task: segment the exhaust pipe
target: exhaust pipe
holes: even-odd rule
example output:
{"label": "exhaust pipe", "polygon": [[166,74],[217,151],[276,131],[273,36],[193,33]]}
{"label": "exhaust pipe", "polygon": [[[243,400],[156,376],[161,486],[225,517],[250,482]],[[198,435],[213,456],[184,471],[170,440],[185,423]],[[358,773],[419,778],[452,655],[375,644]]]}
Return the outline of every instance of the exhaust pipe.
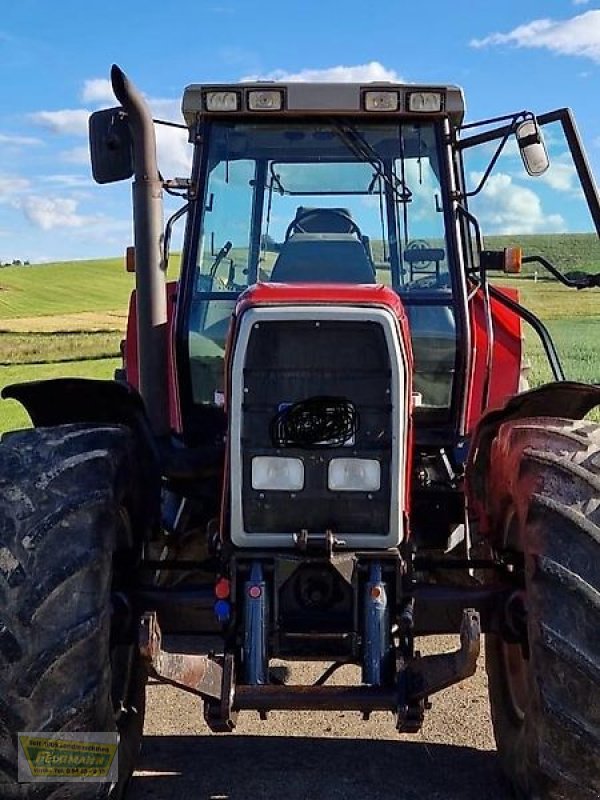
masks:
{"label": "exhaust pipe", "polygon": [[168,340],[165,267],[162,248],[164,232],[162,186],[157,167],[155,130],[150,110],[141,94],[117,65],[112,65],[111,80],[115,96],[127,114],[133,142],[134,160],[133,209],[136,263],[137,344],[140,393],[144,401],[153,432],[158,436],[167,435],[170,427],[168,399],[168,376],[167,356]]}

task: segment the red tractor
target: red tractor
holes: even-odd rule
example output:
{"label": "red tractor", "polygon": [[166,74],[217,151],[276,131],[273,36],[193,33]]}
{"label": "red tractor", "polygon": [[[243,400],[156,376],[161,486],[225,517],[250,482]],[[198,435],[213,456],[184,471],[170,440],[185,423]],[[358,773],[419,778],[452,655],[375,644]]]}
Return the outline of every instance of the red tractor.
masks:
{"label": "red tractor", "polygon": [[[514,787],[525,798],[597,799],[600,786],[600,426],[585,417],[600,401],[600,387],[566,381],[549,330],[511,291],[489,284],[489,271],[516,272],[522,260],[518,249],[486,250],[469,199],[484,185],[501,150],[512,147],[532,177],[549,167],[543,125],[560,124],[597,231],[600,227],[600,200],[569,110],[537,117],[527,111],[465,126],[463,94],[456,86],[270,83],[189,86],[184,93],[183,113],[195,154],[190,179],[163,180],[158,171],[153,121],[144,100],[117,66],[111,76],[119,107],[91,115],[92,172],[100,184],[133,177],[136,281],[121,369],[113,381],[63,379],[9,386],[3,395],[23,402],[35,427],[4,435],[0,448],[0,775],[2,798],[123,797],[140,746],[147,675],[201,696],[210,729],[233,732],[239,711],[321,709],[393,712],[399,733],[419,731],[433,694],[474,674],[484,633],[492,715],[500,759]],[[117,731],[120,774],[110,784],[18,783],[16,733]],[[524,392],[523,320],[538,336],[556,380]],[[274,659],[331,662],[313,686],[290,685],[273,666]],[[179,280],[165,280],[173,222],[187,215]],[[421,656],[414,647],[416,636],[461,634],[457,651]],[[528,256],[565,285],[596,292],[598,274],[564,275],[542,256]],[[476,190],[468,191],[463,157],[478,144],[490,155]],[[327,679],[343,664],[360,665],[363,679],[356,685],[330,685]],[[162,191],[181,195],[184,205],[163,228]],[[162,634],[196,636],[194,652],[163,648]]]}

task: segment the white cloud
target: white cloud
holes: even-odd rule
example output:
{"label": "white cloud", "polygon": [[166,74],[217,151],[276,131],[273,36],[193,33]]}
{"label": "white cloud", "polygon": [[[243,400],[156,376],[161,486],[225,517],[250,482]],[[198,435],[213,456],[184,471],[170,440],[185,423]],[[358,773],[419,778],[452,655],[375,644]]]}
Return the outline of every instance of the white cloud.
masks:
{"label": "white cloud", "polygon": [[[191,172],[192,149],[187,140],[187,129],[172,128],[158,125],[156,129],[159,168],[165,177],[187,177]],[[90,111],[86,109],[64,109],[57,111],[40,111],[29,115],[33,122],[59,135],[68,135],[87,136]],[[153,114],[156,118],[183,123],[180,107],[180,100],[167,98],[146,98]],[[90,102],[107,100],[110,83],[101,79],[93,79],[85,82],[82,94],[84,100]],[[88,145],[81,145],[62,151],[59,156],[62,162],[80,165],[89,165],[90,161]]]}
{"label": "white cloud", "polygon": [[[65,109],[54,111],[40,111],[32,113],[28,116],[35,124],[60,135],[88,136],[88,123],[89,117],[92,112],[88,109]],[[181,100],[162,98],[146,98],[155,117],[171,121],[184,123],[180,108]],[[83,92],[87,100],[93,100],[98,101],[102,100],[103,87],[99,86],[101,79],[96,79],[92,81],[86,81]],[[113,97],[114,103],[117,100]]]}
{"label": "white cloud", "polygon": [[[560,214],[545,214],[540,198],[533,190],[514,183],[510,175],[501,173],[489,177],[484,188],[478,197],[472,200],[473,209],[485,229],[491,233],[504,234],[520,234],[543,232],[547,233],[565,230],[565,223]],[[475,183],[481,176],[473,173],[471,180]]]}
{"label": "white cloud", "polygon": [[91,112],[86,109],[64,109],[56,111],[41,111],[30,114],[30,119],[36,124],[49,130],[54,133],[62,135],[87,135],[88,129],[88,120]]}
{"label": "white cloud", "polygon": [[377,61],[372,61],[365,64],[349,66],[342,65],[321,69],[315,69],[307,68],[295,73],[288,72],[279,68],[263,75],[251,75],[243,77],[241,81],[272,80],[294,82],[378,82],[391,81],[402,82],[402,78],[392,69],[387,68]]}
{"label": "white cloud", "polygon": [[157,147],[157,157],[159,169],[164,178],[181,177],[187,177],[191,174],[192,148],[187,139],[187,131],[158,125],[156,129]]}
{"label": "white cloud", "polygon": [[518,47],[544,48],[556,53],[587,57],[600,63],[600,10],[591,10],[567,20],[538,19],[522,25],[507,33],[493,33],[481,39],[473,39],[470,43],[472,47],[480,48],[492,45],[512,44]]}
{"label": "white cloud", "polygon": [[52,174],[40,176],[36,179],[44,183],[50,184],[54,186],[72,189],[86,188],[93,184],[90,178],[83,175],[65,174]]}
{"label": "white cloud", "polygon": [[[109,79],[98,78],[85,80],[81,94],[81,99],[83,103],[95,104],[99,106],[114,106],[118,104]],[[181,98],[155,98],[144,95],[154,117],[176,122],[184,122],[181,110]]]}
{"label": "white cloud", "polygon": [[589,4],[590,0],[572,0],[573,4],[573,5],[578,6]]}
{"label": "white cloud", "polygon": [[81,100],[85,103],[95,103],[116,105],[116,99],[109,79],[100,78],[85,80],[81,94]]}
{"label": "white cloud", "polygon": [[[96,78],[84,81],[80,99],[84,103],[93,104],[97,106],[116,106],[118,102],[114,94],[110,79]],[[154,98],[144,95],[151,109],[153,116],[173,121],[183,121],[181,110],[181,100],[170,98]]]}
{"label": "white cloud", "polygon": [[569,153],[565,157],[558,157],[552,160],[550,168],[541,176],[537,179],[546,184],[556,191],[569,192],[577,192],[579,195],[580,186],[576,170]]}
{"label": "white cloud", "polygon": [[181,99],[157,98],[145,97],[148,103],[154,118],[164,119],[168,121],[184,123],[183,117],[181,111]]}
{"label": "white cloud", "polygon": [[63,197],[54,197],[31,195],[22,199],[19,204],[25,216],[31,223],[45,231],[51,230],[55,228],[78,228],[94,221],[93,217],[82,215],[77,212],[78,203],[75,199]]}
{"label": "white cloud", "polygon": [[5,134],[0,133],[0,144],[8,146],[22,147],[42,145],[42,140],[38,138],[34,137],[17,135]]}
{"label": "white cloud", "polygon": [[90,153],[88,145],[82,145],[64,151],[59,155],[62,162],[80,165],[90,165]]}

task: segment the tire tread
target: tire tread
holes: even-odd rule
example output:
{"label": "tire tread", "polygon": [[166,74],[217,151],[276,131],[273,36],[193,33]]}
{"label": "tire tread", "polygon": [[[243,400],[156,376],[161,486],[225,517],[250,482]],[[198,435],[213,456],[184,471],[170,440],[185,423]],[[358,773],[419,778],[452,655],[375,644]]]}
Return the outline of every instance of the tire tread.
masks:
{"label": "tire tread", "polygon": [[[529,671],[531,695],[524,721],[518,723],[506,710],[506,678],[501,662],[501,642],[492,636],[486,648],[493,725],[502,762],[519,796],[536,800],[591,800],[600,798],[600,686],[600,650],[596,644],[600,619],[600,425],[587,421],[534,419],[506,423],[500,432],[505,453],[513,454],[519,448],[518,477],[504,506],[517,509],[521,547],[525,554],[529,643]],[[499,530],[504,522],[497,517],[495,524]]]}
{"label": "tire tread", "polygon": [[123,782],[113,789],[105,784],[48,784],[16,785],[16,731],[54,731],[116,730],[111,701],[111,680],[108,645],[110,622],[108,611],[111,561],[116,545],[118,490],[134,473],[134,441],[127,429],[117,426],[66,425],[55,428],[25,430],[3,436],[0,445],[0,592],[4,601],[0,625],[0,796],[25,800],[48,800],[67,796],[76,800],[122,796]]}

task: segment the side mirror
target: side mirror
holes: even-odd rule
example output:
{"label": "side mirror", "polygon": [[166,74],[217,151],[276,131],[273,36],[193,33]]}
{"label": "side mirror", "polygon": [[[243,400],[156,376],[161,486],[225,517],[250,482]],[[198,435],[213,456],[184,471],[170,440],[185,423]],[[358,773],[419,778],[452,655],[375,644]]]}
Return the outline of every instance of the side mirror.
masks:
{"label": "side mirror", "polygon": [[119,107],[94,112],[89,119],[90,152],[93,178],[99,184],[111,183],[131,178],[134,172],[132,139],[126,113]]}
{"label": "side mirror", "polygon": [[529,175],[535,177],[542,175],[548,168],[550,163],[547,151],[540,128],[535,118],[529,118],[519,124],[515,132],[516,137],[522,160],[526,170]]}

